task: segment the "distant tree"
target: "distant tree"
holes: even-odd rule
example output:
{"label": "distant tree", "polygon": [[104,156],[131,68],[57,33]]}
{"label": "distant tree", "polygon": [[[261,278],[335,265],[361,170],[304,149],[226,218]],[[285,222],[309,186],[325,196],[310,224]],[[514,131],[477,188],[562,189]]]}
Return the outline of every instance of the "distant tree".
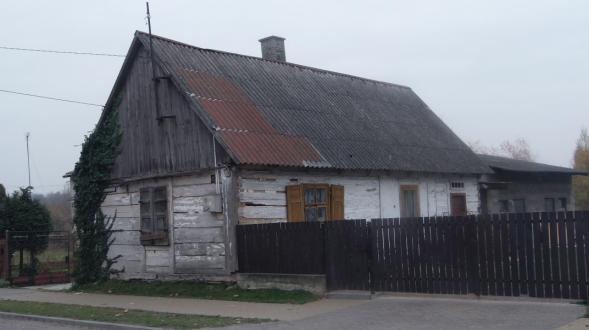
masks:
{"label": "distant tree", "polygon": [[[577,145],[574,154],[574,169],[582,171],[589,171],[589,135],[587,129],[583,128],[577,141]],[[573,176],[573,190],[575,197],[576,208],[580,210],[589,210],[589,176]]]}
{"label": "distant tree", "polygon": [[33,199],[37,200],[49,210],[54,230],[63,231],[69,231],[73,228],[72,217],[71,195],[69,190],[65,190],[60,192],[53,192],[45,194],[37,194],[33,195]]}
{"label": "distant tree", "polygon": [[508,157],[519,160],[534,161],[535,157],[533,155],[530,147],[526,140],[522,138],[518,138],[513,142],[507,140],[500,144],[500,148]]}
{"label": "distant tree", "polygon": [[504,141],[498,147],[488,146],[483,145],[480,141],[476,141],[467,143],[468,146],[476,153],[489,155],[502,156],[520,160],[530,161],[534,161],[535,158],[527,141],[523,138],[519,138],[513,141],[506,140]]}
{"label": "distant tree", "polygon": [[471,141],[467,142],[467,144],[473,152],[479,154],[492,155],[499,156],[501,155],[501,151],[495,147],[491,147],[483,145],[479,140],[475,140],[477,141]]}
{"label": "distant tree", "polygon": [[5,200],[7,196],[6,195],[6,191],[5,187],[1,184],[0,185],[0,201],[1,201]]}
{"label": "distant tree", "polygon": [[8,230],[16,234],[10,238],[10,253],[19,250],[21,258],[19,270],[23,272],[23,261],[22,257],[25,250],[30,252],[32,262],[29,271],[35,272],[37,262],[34,256],[47,248],[48,241],[47,236],[43,234],[51,231],[52,227],[49,211],[41,204],[37,201],[32,199],[30,188],[22,188],[3,200],[3,210],[0,221],[0,232],[4,232]]}

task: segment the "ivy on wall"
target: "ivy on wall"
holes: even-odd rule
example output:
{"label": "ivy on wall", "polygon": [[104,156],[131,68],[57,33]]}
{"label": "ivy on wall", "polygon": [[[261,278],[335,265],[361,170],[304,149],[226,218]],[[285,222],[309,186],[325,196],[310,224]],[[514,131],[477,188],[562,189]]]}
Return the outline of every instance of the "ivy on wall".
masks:
{"label": "ivy on wall", "polygon": [[106,217],[101,210],[101,205],[106,196],[105,189],[108,187],[115,160],[119,152],[121,136],[117,110],[120,101],[116,101],[112,107],[104,109],[104,116],[95,129],[90,135],[85,137],[79,161],[77,162],[71,178],[75,194],[73,204],[75,212],[73,220],[79,240],[79,247],[75,250],[78,264],[74,272],[74,280],[77,285],[92,283],[107,280],[111,272],[111,268],[118,258],[108,258],[108,251],[113,242],[112,236],[113,232],[114,217]]}

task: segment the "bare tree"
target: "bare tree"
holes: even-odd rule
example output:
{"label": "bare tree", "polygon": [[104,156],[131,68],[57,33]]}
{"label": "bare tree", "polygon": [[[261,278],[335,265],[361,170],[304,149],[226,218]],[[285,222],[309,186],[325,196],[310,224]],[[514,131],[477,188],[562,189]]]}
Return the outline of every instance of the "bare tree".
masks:
{"label": "bare tree", "polygon": [[519,138],[512,142],[507,140],[501,143],[500,150],[509,157],[517,160],[534,161],[535,157],[533,155],[530,147],[526,140],[522,138]]}
{"label": "bare tree", "polygon": [[479,140],[475,141],[468,142],[467,145],[476,153],[489,155],[502,156],[520,160],[533,161],[535,158],[533,154],[529,145],[526,140],[522,138],[519,138],[513,141],[506,140],[501,143],[499,147],[490,146],[486,146],[482,144]]}

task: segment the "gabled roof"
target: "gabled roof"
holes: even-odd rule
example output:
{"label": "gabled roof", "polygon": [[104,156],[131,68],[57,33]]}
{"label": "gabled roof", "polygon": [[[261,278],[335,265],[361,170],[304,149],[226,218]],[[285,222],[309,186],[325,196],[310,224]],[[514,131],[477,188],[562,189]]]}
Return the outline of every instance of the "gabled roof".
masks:
{"label": "gabled roof", "polygon": [[534,162],[513,159],[511,158],[490,155],[478,154],[478,155],[483,162],[492,169],[495,170],[515,172],[522,172],[542,174],[557,174],[580,175],[589,175],[589,172],[581,171],[569,168]]}
{"label": "gabled roof", "polygon": [[[218,141],[238,164],[345,169],[371,169],[451,173],[485,173],[490,171],[479,159],[427,106],[410,88],[406,87],[308,67],[285,62],[276,62],[254,57],[200,48],[153,35],[153,48],[155,59],[190,102],[205,124],[214,132]],[[149,49],[149,35],[136,31],[136,39]]]}

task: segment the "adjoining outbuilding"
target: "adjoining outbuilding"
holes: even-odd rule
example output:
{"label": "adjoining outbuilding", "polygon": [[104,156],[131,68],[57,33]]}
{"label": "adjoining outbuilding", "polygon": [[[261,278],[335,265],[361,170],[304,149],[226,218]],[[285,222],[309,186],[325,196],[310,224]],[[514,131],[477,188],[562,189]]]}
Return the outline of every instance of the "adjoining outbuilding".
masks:
{"label": "adjoining outbuilding", "polygon": [[589,175],[589,173],[568,168],[498,156],[479,154],[480,159],[492,169],[493,173],[482,175],[480,182],[481,213],[487,213],[491,214],[500,213],[551,212],[575,211],[575,207],[572,189],[572,176],[577,175]]}

